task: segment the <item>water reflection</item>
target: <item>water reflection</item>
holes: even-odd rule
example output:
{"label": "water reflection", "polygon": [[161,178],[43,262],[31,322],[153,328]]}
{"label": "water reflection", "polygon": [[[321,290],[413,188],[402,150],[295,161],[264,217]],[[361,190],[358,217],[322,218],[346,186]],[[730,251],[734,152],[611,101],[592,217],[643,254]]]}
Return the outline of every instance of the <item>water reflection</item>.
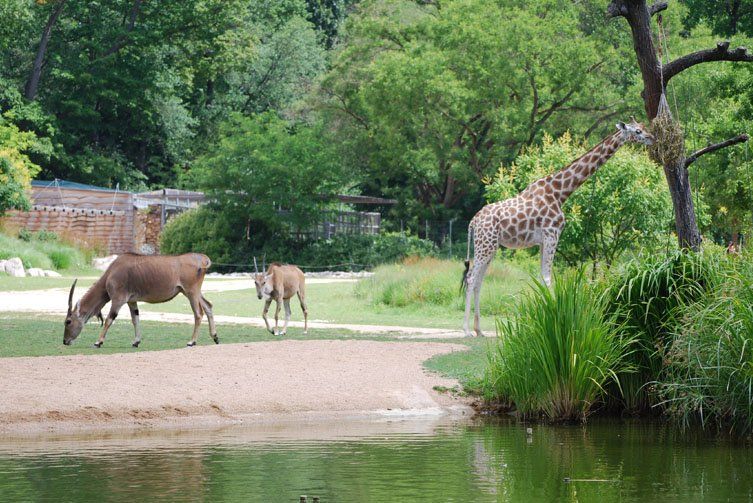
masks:
{"label": "water reflection", "polygon": [[515,422],[426,420],[379,421],[353,420],[334,422],[283,423],[207,430],[109,434],[0,439],[0,498],[4,501],[134,501],[163,499],[177,501],[297,501],[299,494],[318,495],[322,501],[374,502],[395,501],[639,501],[668,500],[753,501],[753,467],[750,450],[745,444],[715,440],[702,435],[684,434],[661,425],[633,421],[623,422],[606,421],[572,427],[535,426],[531,442],[526,441],[525,427]]}

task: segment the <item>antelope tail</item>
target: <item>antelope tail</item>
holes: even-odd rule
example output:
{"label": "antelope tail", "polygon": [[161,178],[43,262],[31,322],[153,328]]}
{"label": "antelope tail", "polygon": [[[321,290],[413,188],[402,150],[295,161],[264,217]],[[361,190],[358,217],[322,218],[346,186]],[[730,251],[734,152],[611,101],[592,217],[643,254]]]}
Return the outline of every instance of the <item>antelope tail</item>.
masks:
{"label": "antelope tail", "polygon": [[473,221],[470,221],[468,228],[467,247],[467,251],[466,260],[464,261],[465,269],[461,281],[460,289],[460,293],[464,293],[467,288],[468,276],[470,265],[470,252],[471,242],[473,238]]}

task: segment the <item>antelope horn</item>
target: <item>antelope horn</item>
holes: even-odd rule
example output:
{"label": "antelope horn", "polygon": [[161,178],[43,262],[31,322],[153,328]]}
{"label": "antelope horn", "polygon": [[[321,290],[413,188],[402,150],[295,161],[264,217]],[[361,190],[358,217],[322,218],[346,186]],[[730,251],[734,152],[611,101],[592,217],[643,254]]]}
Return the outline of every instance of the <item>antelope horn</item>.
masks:
{"label": "antelope horn", "polygon": [[637,123],[638,122],[633,114],[632,116],[631,114],[631,119],[633,123]]}
{"label": "antelope horn", "polygon": [[263,263],[262,268],[265,273],[266,271],[266,254],[264,254],[263,257]]}
{"label": "antelope horn", "polygon": [[72,286],[70,290],[68,302],[68,313],[72,312],[72,302],[74,290],[77,282],[77,279],[75,279]]}
{"label": "antelope horn", "polygon": [[253,262],[254,260],[255,273],[257,274],[259,273],[258,268],[256,257],[254,255]]}

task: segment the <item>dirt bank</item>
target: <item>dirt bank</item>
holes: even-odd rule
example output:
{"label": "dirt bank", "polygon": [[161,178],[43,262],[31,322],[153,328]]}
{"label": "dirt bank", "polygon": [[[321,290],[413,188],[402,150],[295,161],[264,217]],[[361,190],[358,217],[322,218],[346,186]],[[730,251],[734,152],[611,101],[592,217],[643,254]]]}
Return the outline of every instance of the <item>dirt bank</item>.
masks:
{"label": "dirt bank", "polygon": [[453,387],[457,382],[427,373],[421,363],[434,355],[466,349],[461,345],[417,342],[405,343],[368,341],[318,341],[287,341],[207,346],[166,351],[87,356],[0,358],[0,434],[103,429],[129,427],[195,426],[273,420],[277,418],[320,418],[338,416],[438,415],[468,409],[463,401],[435,391],[434,386]]}

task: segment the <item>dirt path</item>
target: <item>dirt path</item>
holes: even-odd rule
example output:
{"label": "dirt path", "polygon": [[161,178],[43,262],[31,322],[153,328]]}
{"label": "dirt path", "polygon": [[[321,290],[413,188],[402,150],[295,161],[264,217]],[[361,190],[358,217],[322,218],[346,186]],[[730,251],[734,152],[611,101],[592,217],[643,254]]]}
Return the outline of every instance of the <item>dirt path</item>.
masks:
{"label": "dirt path", "polygon": [[65,431],[136,427],[195,426],[270,421],[277,418],[318,419],[333,417],[432,415],[469,412],[466,402],[434,391],[434,386],[455,387],[455,381],[428,374],[421,363],[434,355],[467,349],[461,345],[422,342],[406,343],[346,340],[289,341],[194,347],[176,350],[89,356],[81,355],[0,359],[0,434],[31,434],[46,431]]}
{"label": "dirt path", "polygon": [[[63,288],[41,290],[0,292],[0,312],[28,312],[59,315],[66,315],[68,290]],[[309,321],[309,327],[313,329],[324,329],[347,330],[363,333],[390,333],[413,338],[459,338],[464,336],[463,331],[438,328],[333,323],[318,321]],[[158,312],[142,310],[140,316],[141,320],[194,324],[192,314]],[[248,288],[248,279],[242,280],[226,280],[206,281],[204,287],[204,291],[224,291]],[[215,319],[218,324],[237,324],[261,327],[265,327],[262,317],[248,317],[216,315]],[[354,281],[346,279],[313,279],[306,281],[317,282],[331,282]],[[290,321],[288,326],[302,328],[304,322]]]}

